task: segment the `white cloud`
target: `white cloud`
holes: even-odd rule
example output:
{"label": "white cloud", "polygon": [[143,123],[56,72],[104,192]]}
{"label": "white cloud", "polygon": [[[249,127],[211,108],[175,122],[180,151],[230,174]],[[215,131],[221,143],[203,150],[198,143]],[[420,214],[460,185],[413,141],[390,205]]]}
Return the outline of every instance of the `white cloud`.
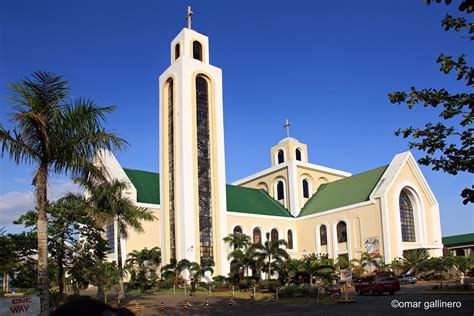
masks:
{"label": "white cloud", "polygon": [[[27,211],[33,209],[35,205],[34,192],[32,191],[25,191],[19,192],[11,191],[13,192],[8,192],[0,196],[0,227],[6,227],[13,226],[12,222]],[[48,186],[48,198],[51,200],[56,200],[64,195],[65,193],[70,192],[77,193],[82,191],[79,186],[70,181],[63,181],[61,182],[53,183]]]}

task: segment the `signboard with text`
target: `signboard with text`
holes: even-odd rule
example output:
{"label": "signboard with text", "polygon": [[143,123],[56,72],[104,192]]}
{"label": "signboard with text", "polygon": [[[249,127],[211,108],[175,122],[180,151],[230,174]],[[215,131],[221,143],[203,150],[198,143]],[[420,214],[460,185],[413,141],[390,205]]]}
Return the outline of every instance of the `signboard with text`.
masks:
{"label": "signboard with text", "polygon": [[19,296],[17,297],[0,298],[0,315],[5,316],[15,315],[22,316],[36,316],[40,314],[40,301],[39,297],[35,296]]}

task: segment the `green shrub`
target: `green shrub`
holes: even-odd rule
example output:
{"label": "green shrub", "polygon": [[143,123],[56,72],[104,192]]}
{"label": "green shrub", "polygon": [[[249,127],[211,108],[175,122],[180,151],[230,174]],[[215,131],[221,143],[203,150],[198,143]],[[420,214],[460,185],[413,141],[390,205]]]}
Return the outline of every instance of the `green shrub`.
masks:
{"label": "green shrub", "polygon": [[272,280],[261,280],[258,284],[259,289],[266,289],[270,291],[275,291],[278,287],[282,286],[281,285],[280,281],[275,279],[270,279]]}
{"label": "green shrub", "polygon": [[284,297],[314,297],[318,295],[319,288],[308,284],[303,284],[299,285],[291,285],[279,287],[278,290],[279,296]]}

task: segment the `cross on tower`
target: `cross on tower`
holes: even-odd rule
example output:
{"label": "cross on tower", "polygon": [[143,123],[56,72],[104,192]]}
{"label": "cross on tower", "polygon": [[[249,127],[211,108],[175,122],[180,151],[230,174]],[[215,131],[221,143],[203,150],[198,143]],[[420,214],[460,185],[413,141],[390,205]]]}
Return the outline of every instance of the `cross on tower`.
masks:
{"label": "cross on tower", "polygon": [[290,124],[288,120],[289,119],[286,119],[284,127],[286,130],[286,134],[288,139],[289,137],[289,128]]}
{"label": "cross on tower", "polygon": [[188,25],[188,29],[191,29],[191,17],[193,14],[193,12],[191,10],[191,6],[188,6],[186,18]]}

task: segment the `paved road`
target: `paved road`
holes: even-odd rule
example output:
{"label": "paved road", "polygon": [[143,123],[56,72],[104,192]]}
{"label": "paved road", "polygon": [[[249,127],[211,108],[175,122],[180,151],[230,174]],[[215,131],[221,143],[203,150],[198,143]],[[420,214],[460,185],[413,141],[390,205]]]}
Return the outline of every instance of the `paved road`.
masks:
{"label": "paved road", "polygon": [[[362,296],[352,295],[356,302],[349,304],[315,305],[291,305],[287,304],[258,302],[251,305],[248,300],[235,300],[236,305],[228,306],[226,297],[209,297],[210,309],[203,308],[204,298],[200,297],[196,298],[182,295],[151,295],[131,297],[141,304],[143,310],[137,314],[141,316],[162,314],[169,315],[175,315],[179,314],[190,315],[289,315],[329,315],[333,316],[340,315],[398,315],[402,314],[413,315],[423,314],[428,315],[474,315],[474,295],[430,295],[415,293],[401,293],[393,295],[369,296]],[[452,302],[462,307],[443,308],[437,307],[430,308],[430,304],[437,304],[439,307],[441,302]],[[187,300],[191,305],[188,309],[183,309],[183,300]],[[160,312],[160,302],[165,303],[165,312]]]}

